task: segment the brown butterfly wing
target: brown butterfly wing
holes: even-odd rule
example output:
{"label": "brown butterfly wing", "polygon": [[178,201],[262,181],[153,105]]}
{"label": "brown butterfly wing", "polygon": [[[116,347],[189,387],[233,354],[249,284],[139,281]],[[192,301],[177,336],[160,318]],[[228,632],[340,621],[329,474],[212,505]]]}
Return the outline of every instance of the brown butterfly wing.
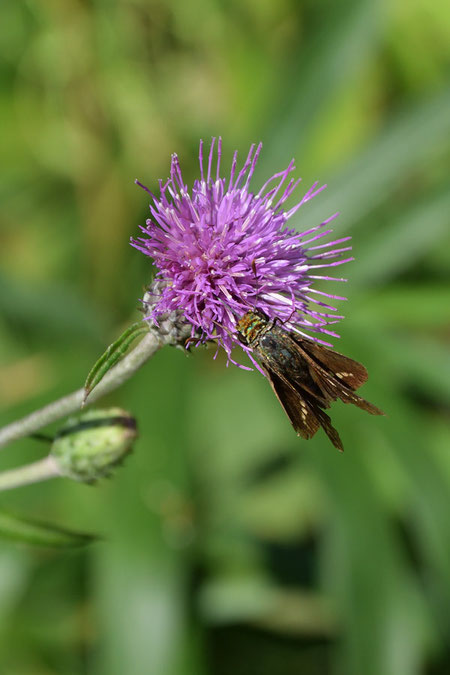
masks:
{"label": "brown butterfly wing", "polygon": [[293,338],[307,353],[312,358],[321,366],[352,390],[355,390],[362,386],[368,379],[368,373],[364,366],[358,362],[336,351],[319,344],[311,340],[307,340],[291,334]]}
{"label": "brown butterfly wing", "polygon": [[263,366],[273,390],[289,419],[297,434],[306,439],[312,438],[321,426],[333,444],[339,451],[343,452],[343,446],[337,430],[332,426],[330,417],[322,410],[314,399],[306,392],[302,395],[295,389],[274,372]]}
{"label": "brown butterfly wing", "polygon": [[263,368],[274,392],[297,433],[306,439],[312,438],[320,426],[317,418],[312,412],[305,399],[292,387],[273,371],[263,366]]}
{"label": "brown butterfly wing", "polygon": [[332,426],[330,417],[318,406],[316,404],[314,407],[314,411],[318,418],[321,425],[328,437],[332,443],[340,452],[344,451],[343,445],[341,440],[339,434],[336,429]]}
{"label": "brown butterfly wing", "polygon": [[386,415],[383,411],[376,406],[354,392],[340,382],[333,381],[331,378],[326,380],[325,386],[329,387],[330,395],[333,390],[337,397],[345,403],[355,405],[373,415]]}
{"label": "brown butterfly wing", "polygon": [[312,341],[295,337],[294,341],[302,349],[304,358],[308,364],[311,377],[323,392],[325,397],[334,400],[340,399],[347,404],[353,404],[373,415],[384,415],[384,411],[353,392],[367,380],[368,375],[364,366],[356,361]]}

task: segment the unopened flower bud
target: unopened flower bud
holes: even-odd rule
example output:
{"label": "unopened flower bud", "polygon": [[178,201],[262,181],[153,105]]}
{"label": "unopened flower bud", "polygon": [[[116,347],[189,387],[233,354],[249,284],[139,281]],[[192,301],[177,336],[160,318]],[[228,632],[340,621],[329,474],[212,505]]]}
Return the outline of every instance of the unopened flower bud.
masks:
{"label": "unopened flower bud", "polygon": [[69,419],[57,434],[51,448],[51,455],[57,464],[61,475],[65,476],[78,481],[90,483],[104,476],[108,476],[116,465],[121,463],[132,447],[133,443],[137,436],[136,421],[129,413],[119,408],[111,408],[106,410],[91,410]]}

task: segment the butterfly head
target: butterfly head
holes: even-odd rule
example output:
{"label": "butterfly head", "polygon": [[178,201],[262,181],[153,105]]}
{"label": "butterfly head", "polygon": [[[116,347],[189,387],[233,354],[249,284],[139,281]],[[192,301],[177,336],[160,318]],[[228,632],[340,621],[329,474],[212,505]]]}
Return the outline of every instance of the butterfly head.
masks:
{"label": "butterfly head", "polygon": [[259,310],[250,310],[244,315],[239,320],[236,325],[238,338],[244,345],[251,345],[261,334],[268,325],[270,320],[266,314]]}

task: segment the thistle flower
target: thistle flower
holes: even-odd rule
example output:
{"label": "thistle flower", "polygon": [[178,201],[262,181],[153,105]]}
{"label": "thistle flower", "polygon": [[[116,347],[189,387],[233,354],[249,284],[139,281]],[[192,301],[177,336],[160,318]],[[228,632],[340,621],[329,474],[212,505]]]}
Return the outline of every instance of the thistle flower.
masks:
{"label": "thistle flower", "polygon": [[278,317],[288,329],[305,335],[305,330],[313,333],[312,338],[320,342],[322,334],[338,336],[327,327],[344,317],[335,314],[336,308],[329,304],[329,299],[346,299],[312,288],[315,280],[333,280],[320,272],[324,268],[337,266],[354,259],[345,256],[351,246],[339,247],[351,237],[320,243],[321,239],[333,231],[327,226],[338,214],[334,214],[321,223],[300,232],[286,225],[300,207],[325,189],[316,182],[293,207],[286,210],[283,206],[302,180],[289,178],[295,168],[293,160],[285,170],[272,176],[256,193],[250,192],[250,184],[262,145],[252,145],[243,167],[238,172],[236,152],[233,157],[230,175],[226,178],[220,176],[222,147],[220,138],[217,147],[217,157],[214,162],[215,139],[213,138],[206,166],[203,160],[203,142],[199,144],[200,178],[195,181],[191,191],[184,182],[177,154],[172,155],[170,176],[166,183],[159,181],[160,195],[155,197],[142,183],[136,182],[151,194],[150,217],[142,229],[144,235],[132,241],[132,245],[152,258],[158,270],[157,276],[165,281],[165,286],[147,319],[156,323],[160,315],[180,310],[192,327],[192,335],[199,336],[197,344],[214,339],[224,348],[230,360],[233,348],[240,344],[236,337],[236,322],[250,309],[262,310],[270,319]]}

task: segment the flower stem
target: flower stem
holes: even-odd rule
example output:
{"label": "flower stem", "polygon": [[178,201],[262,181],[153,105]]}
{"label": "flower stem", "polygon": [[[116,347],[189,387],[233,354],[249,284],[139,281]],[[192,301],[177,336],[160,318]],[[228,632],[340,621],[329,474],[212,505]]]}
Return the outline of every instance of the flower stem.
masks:
{"label": "flower stem", "polygon": [[[127,380],[163,345],[171,342],[170,336],[162,335],[154,330],[149,330],[135,348],[121,361],[109,371],[88,397],[87,406],[117,388]],[[80,409],[82,404],[85,391],[83,387],[67,395],[19,420],[12,423],[0,430],[0,448],[10,442],[32,434],[43,427]]]}
{"label": "flower stem", "polygon": [[45,458],[21,467],[0,473],[0,491],[3,491],[50,479],[61,475],[59,469],[54,460],[50,455]]}

